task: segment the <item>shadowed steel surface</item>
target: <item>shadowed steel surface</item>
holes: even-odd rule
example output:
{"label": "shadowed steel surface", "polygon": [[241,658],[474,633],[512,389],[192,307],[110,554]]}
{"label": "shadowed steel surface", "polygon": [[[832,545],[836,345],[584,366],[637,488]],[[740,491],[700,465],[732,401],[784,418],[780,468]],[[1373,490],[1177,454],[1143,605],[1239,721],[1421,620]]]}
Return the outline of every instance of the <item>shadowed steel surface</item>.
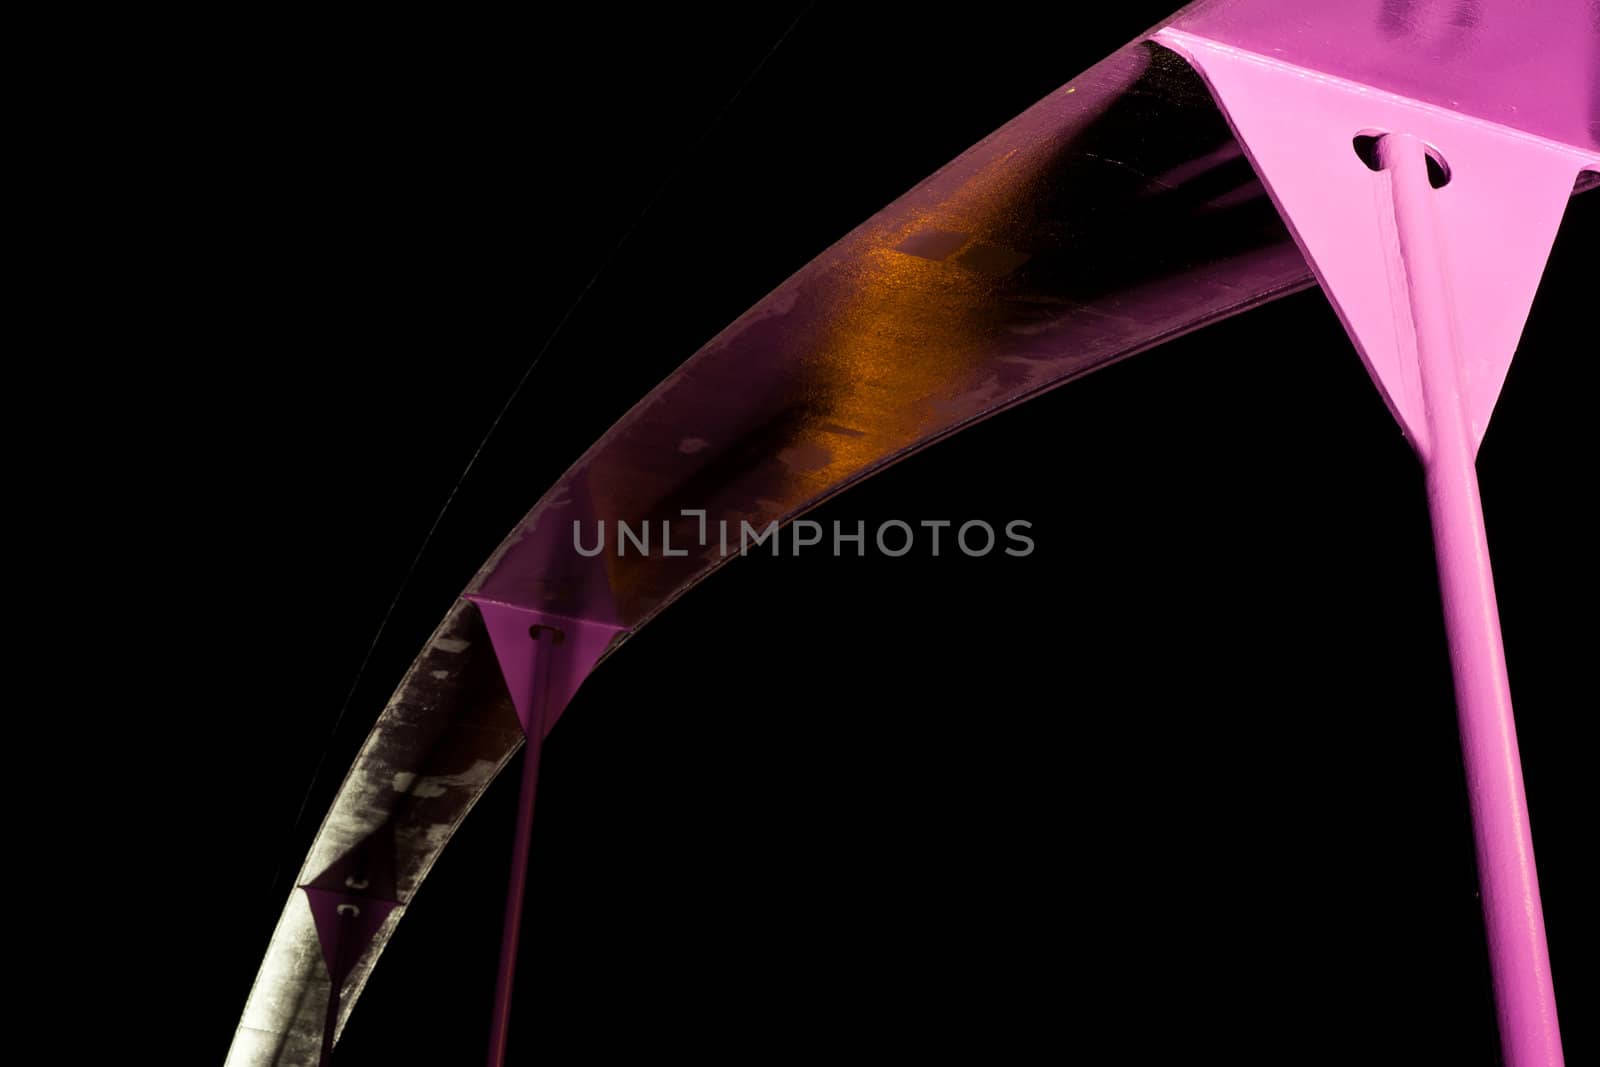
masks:
{"label": "shadowed steel surface", "polygon": [[[699,548],[701,524],[761,527],[793,518],[864,477],[959,429],[1115,360],[1313,283],[1309,270],[1201,81],[1177,55],[1144,41],[1129,45],[1051,94],[838,241],[712,340],[606,433],[537,503],[476,577],[467,591],[480,600],[597,624],[618,631],[609,651],[724,561],[715,546]],[[354,966],[338,1000],[341,1027],[407,903],[460,821],[525,739],[477,609],[461,601],[449,612],[383,712],[333,803],[298,881],[308,884],[365,840],[393,842],[396,906]],[[321,1037],[328,980],[304,894],[297,891],[286,905],[253,988],[228,1063],[238,1065],[313,1063]],[[1379,34],[1392,6],[1364,1],[1326,5]],[[589,545],[598,520],[609,528],[605,550],[589,558],[572,550],[573,521],[583,521]],[[618,553],[615,522],[652,529],[652,551]],[[1264,11],[1266,7],[1223,3],[1197,5],[1178,16]],[[662,532],[688,555],[661,552]]]}
{"label": "shadowed steel surface", "polygon": [[[1502,1050],[1510,1067],[1560,1067],[1563,1057],[1507,670],[1474,463],[1579,173],[1600,171],[1600,156],[1578,95],[1560,90],[1585,87],[1593,42],[1579,6],[1553,4],[1532,14],[1504,6],[1436,5],[1460,18],[1427,22],[1443,45],[1433,92],[1459,93],[1454,110],[1393,90],[1417,84],[1415,69],[1367,70],[1392,27],[1378,23],[1375,35],[1345,34],[1340,48],[1306,47],[1300,25],[1267,40],[1277,45],[1262,52],[1260,38],[1236,4],[1227,19],[1190,18],[1157,38],[1190,58],[1207,79],[1425,470]],[[1459,79],[1478,51],[1505,56],[1517,44],[1517,81],[1488,98]],[[1361,82],[1338,76],[1352,64],[1364,64]],[[1374,147],[1363,160],[1357,146],[1364,140]]]}

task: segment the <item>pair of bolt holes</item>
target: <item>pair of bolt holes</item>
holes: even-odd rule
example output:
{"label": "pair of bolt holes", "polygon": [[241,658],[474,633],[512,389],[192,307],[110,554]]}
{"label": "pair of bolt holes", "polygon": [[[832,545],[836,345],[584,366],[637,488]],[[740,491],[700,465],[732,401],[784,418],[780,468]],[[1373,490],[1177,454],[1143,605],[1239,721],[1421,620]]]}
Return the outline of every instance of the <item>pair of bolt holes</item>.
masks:
{"label": "pair of bolt holes", "polygon": [[[1369,169],[1376,172],[1385,169],[1380,155],[1379,144],[1386,134],[1382,132],[1366,132],[1356,136],[1352,143],[1356,155]],[[1448,184],[1451,177],[1450,167],[1438,149],[1430,144],[1424,144],[1428,177],[1432,188],[1439,189]]]}
{"label": "pair of bolt holes", "polygon": [[[1369,169],[1376,172],[1385,169],[1380,154],[1379,145],[1386,133],[1381,131],[1359,133],[1352,142],[1355,153]],[[1449,166],[1437,148],[1425,142],[1424,147],[1427,158],[1427,171],[1431,187],[1436,189],[1444,187],[1450,180],[1451,174]],[[547,636],[551,644],[561,644],[566,636],[561,629],[543,624],[536,624],[529,627],[529,636],[536,642]]]}
{"label": "pair of bolt holes", "polygon": [[[336,908],[336,914],[342,917],[358,917],[362,914],[360,906],[352,903],[341,903]],[[354,875],[346,876],[345,883],[346,887],[359,891],[367,888],[370,884],[367,879],[359,879]]]}

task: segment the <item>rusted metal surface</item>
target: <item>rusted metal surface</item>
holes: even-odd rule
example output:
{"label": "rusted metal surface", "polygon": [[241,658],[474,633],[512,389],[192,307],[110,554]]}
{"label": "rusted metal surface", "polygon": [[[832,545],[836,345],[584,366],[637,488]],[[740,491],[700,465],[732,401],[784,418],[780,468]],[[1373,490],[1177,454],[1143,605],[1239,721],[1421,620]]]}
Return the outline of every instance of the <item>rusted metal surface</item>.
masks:
{"label": "rusted metal surface", "polygon": [[[1312,284],[1310,272],[1202,83],[1180,58],[1152,43],[1131,43],[1044,99],[845,236],[717,336],[624,417],[538,502],[469,585],[474,596],[622,628],[610,651],[728,558],[699,540],[700,510],[707,525],[785,523],[860,480],[966,426],[1140,350]],[[343,987],[341,1026],[413,893],[484,789],[524,741],[477,610],[461,601],[450,611],[381,714],[321,828],[297,884],[310,884],[353,850],[380,845],[392,858],[397,906],[373,938]],[[239,1067],[315,1063],[329,982],[305,897],[296,889],[285,907],[247,1005],[228,1063]],[[619,552],[614,539],[594,557],[572,551],[573,520],[665,528],[686,554]]]}
{"label": "rusted metal surface", "polygon": [[[948,434],[1110,362],[1311,283],[1309,272],[1201,83],[1178,56],[1152,45],[1135,43],[1047,97],[846,236],[723,331],[615,425],[536,505],[475,579],[468,591],[635,630],[725,560],[712,547],[680,556],[605,553],[586,558],[571,550],[573,519],[669,524],[674,545],[693,544],[700,520],[679,510],[705,509],[708,524],[785,522],[853,483]],[[381,714],[322,827],[296,884],[307,884],[371,834],[391,835],[399,904],[354,968],[340,998],[341,1027],[411,895],[482,791],[524,742],[475,609],[455,606]],[[328,980],[303,892],[295,891],[287,903],[248,1002],[228,1063],[253,1065],[314,1063],[321,1033]]]}
{"label": "rusted metal surface", "polygon": [[[524,742],[477,610],[460,601],[449,612],[411,668],[362,747],[316,837],[297,883],[312,884],[349,854],[365,851],[376,854],[400,906],[393,909],[354,965],[344,985],[339,1026],[347,1018],[392,931],[449,838],[493,778]],[[227,1060],[229,1064],[310,1064],[318,1061],[329,979],[305,892],[293,890],[275,929]]]}

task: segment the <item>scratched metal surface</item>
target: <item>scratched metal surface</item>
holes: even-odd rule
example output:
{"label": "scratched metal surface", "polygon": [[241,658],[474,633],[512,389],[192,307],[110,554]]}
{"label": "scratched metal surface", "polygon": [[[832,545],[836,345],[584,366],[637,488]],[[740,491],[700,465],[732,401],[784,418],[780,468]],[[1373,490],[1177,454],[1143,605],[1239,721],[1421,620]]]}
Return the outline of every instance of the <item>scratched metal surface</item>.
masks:
{"label": "scratched metal surface", "polygon": [[[476,577],[469,590],[496,600],[637,629],[723,562],[713,546],[676,556],[607,550],[589,559],[571,550],[572,520],[668,523],[674,546],[694,545],[700,521],[681,509],[705,509],[708,524],[786,522],[855,482],[965,426],[1130,354],[1311,284],[1310,273],[1201,83],[1178,57],[1152,44],[1135,42],[1066,84],[852,231],[718,335],[614,426],[537,504]],[[476,610],[458,602],[441,624],[381,714],[319,831],[298,883],[311,884],[354,854],[382,868],[399,904],[342,987],[341,1028],[412,895],[459,823],[523,740]],[[246,1006],[228,1062],[235,1067],[315,1063],[329,984],[303,893],[287,901]],[[1378,0],[1350,0],[1382,15]]]}
{"label": "scratched metal surface", "polygon": [[[312,884],[351,854],[376,853],[385,890],[403,905],[392,912],[345,982],[341,1026],[408,903],[456,828],[497,773],[524,741],[477,611],[459,600],[434,632],[387,705],[347,775],[303,865],[297,884]],[[298,1065],[317,1064],[330,982],[304,893],[292,891],[270,941],[226,1062],[230,1065]]]}
{"label": "scratched metal surface", "polygon": [[[700,546],[700,509],[710,530],[782,522],[940,437],[1132,352],[1310,283],[1308,271],[1202,83],[1175,54],[1146,43],[1125,48],[1040,102],[850,233],[723,331],[608,431],[535,507],[473,584],[478,595],[527,608],[636,628],[724,560],[717,535]],[[682,556],[619,550],[616,521],[648,526],[659,550],[663,527]],[[588,559],[573,550],[575,519],[592,545],[596,519],[612,534],[601,554]]]}

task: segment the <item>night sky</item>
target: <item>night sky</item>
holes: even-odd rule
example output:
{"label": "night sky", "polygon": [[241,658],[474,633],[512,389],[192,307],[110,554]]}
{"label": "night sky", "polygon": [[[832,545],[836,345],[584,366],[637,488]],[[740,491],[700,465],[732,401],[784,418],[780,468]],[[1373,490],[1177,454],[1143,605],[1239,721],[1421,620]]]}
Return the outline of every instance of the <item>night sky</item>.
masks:
{"label": "night sky", "polygon": [[[668,1055],[757,1063],[784,1053],[1081,1062],[1498,1062],[1497,1040],[1421,472],[1322,294],[1311,290],[1159,347],[963,432],[824,505],[814,520],[1026,519],[1037,547],[1029,558],[756,556],[721,570],[633,640],[584,685],[545,749],[510,1062],[547,1064]],[[206,222],[175,348],[206,359],[158,369],[145,504],[171,520],[150,570],[174,585],[190,666],[166,677],[157,735],[184,883],[225,888],[225,917],[189,939],[177,1062],[220,1063],[279,909],[341,775],[412,655],[497,541],[605,428],[712,335],[828,245],[953,156],[1163,16],[1162,5],[1116,4],[1096,15],[979,5],[959,19],[823,5],[712,13],[584,7],[557,17],[270,24],[211,57],[150,134]],[[1576,727],[1594,709],[1593,436],[1596,194],[1574,201],[1479,461],[1569,1063],[1600,1059],[1600,1037],[1578,989],[1598,948],[1586,920],[1593,776]],[[340,1066],[481,1062],[517,789],[513,763],[450,844],[379,964],[335,1058]]]}

